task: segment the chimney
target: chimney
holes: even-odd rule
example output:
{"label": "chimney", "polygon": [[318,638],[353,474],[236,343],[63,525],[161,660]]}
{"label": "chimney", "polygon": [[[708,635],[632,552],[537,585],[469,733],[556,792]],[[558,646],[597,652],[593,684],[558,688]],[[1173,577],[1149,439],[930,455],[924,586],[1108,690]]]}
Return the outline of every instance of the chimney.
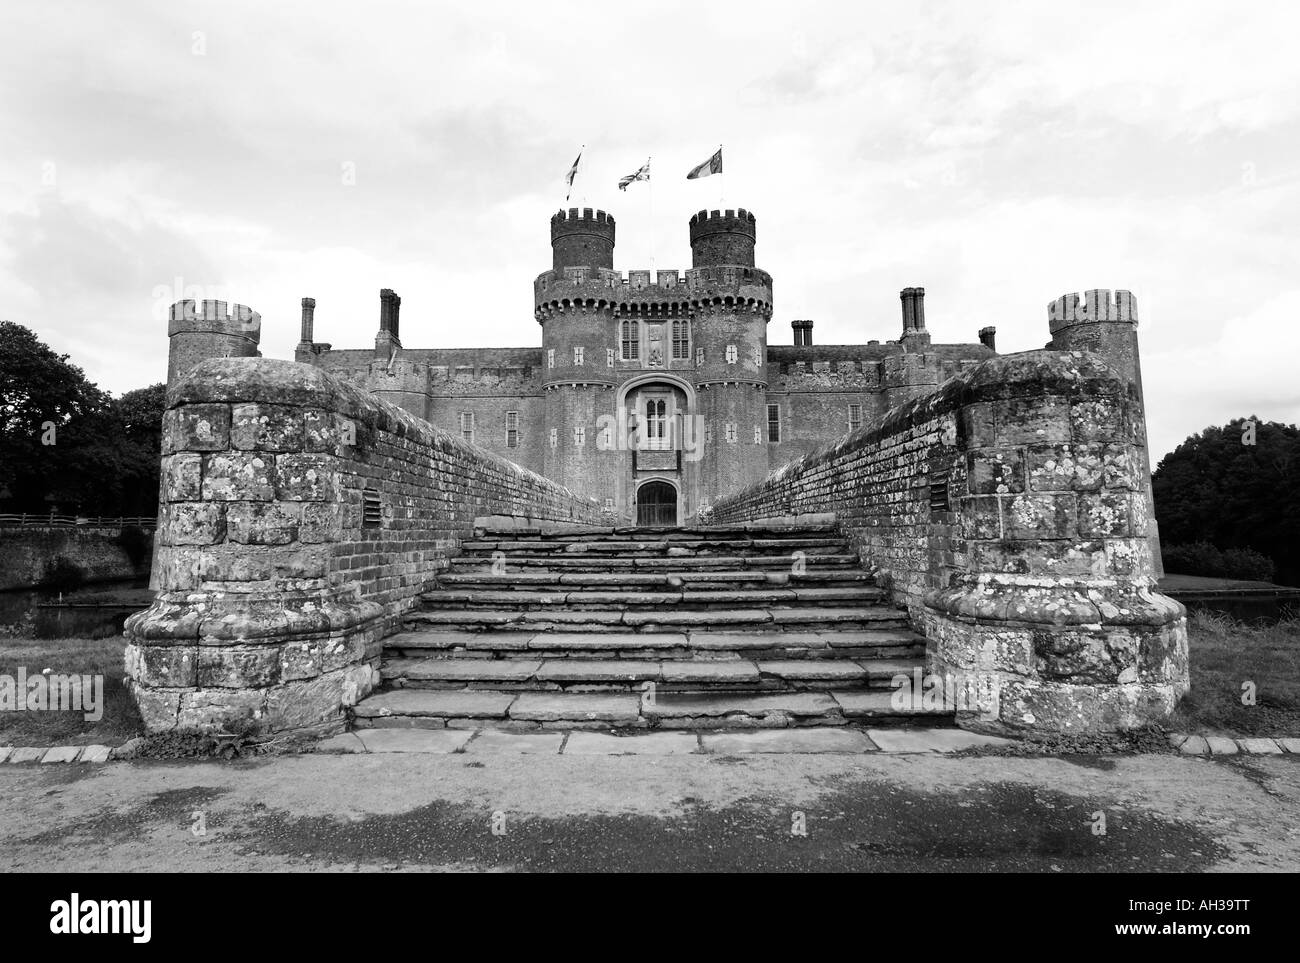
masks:
{"label": "chimney", "polygon": [[904,288],[900,293],[900,298],[902,311],[903,333],[907,334],[915,328],[915,315],[914,288]]}
{"label": "chimney", "polygon": [[314,311],[316,303],[314,298],[304,297],[301,301],[301,324],[300,343],[311,343],[314,339]]}
{"label": "chimney", "polygon": [[913,310],[916,330],[923,331],[926,329],[925,320],[924,303],[925,289],[922,287],[913,288],[914,306]]}
{"label": "chimney", "polygon": [[381,333],[391,333],[392,309],[392,303],[394,296],[392,289],[381,289],[380,294],[380,318],[379,329]]}
{"label": "chimney", "polygon": [[979,339],[981,344],[996,352],[995,340],[996,328],[993,326],[987,326],[979,329]]}
{"label": "chimney", "polygon": [[812,346],[812,332],[813,322],[810,320],[792,320],[791,325],[793,332],[793,342],[795,346]]}
{"label": "chimney", "polygon": [[390,318],[390,330],[393,340],[400,344],[400,338],[399,327],[401,300],[400,296],[393,294]]}

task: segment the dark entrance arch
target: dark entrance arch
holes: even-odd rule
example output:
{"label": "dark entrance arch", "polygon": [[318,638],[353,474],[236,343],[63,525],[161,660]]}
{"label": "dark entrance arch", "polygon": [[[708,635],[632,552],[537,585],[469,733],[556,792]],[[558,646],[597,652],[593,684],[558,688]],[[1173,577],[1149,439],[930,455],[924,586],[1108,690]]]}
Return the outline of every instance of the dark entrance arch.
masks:
{"label": "dark entrance arch", "polygon": [[676,526],[678,521],[677,490],[673,485],[664,481],[653,480],[645,483],[637,489],[637,526]]}

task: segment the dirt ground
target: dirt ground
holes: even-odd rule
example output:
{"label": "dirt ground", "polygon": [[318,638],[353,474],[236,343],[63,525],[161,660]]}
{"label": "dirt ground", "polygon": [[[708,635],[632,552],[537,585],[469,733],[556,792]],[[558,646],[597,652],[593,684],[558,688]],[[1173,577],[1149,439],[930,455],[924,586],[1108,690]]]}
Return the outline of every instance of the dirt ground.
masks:
{"label": "dirt ground", "polygon": [[1195,758],[1166,755],[1048,758],[956,758],[937,755],[565,756],[504,753],[477,755],[309,755],[230,762],[137,762],[102,765],[0,766],[0,869],[11,871],[586,870],[1129,871],[1295,871],[1300,868],[1300,756]]}

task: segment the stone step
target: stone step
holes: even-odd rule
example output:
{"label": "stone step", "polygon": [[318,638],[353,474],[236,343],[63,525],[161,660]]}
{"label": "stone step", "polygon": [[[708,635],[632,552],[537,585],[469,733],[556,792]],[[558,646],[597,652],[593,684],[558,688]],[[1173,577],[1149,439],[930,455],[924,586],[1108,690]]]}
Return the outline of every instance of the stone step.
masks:
{"label": "stone step", "polygon": [[704,631],[646,632],[542,632],[519,629],[475,631],[425,629],[400,633],[385,640],[384,653],[389,659],[430,657],[492,659],[519,658],[625,659],[658,661],[677,660],[726,660],[915,659],[925,655],[925,639],[905,627],[880,627],[864,630],[729,633]]}
{"label": "stone step", "polygon": [[839,537],[797,538],[692,538],[667,538],[583,539],[466,539],[460,545],[465,554],[520,551],[538,553],[558,553],[580,554],[587,552],[618,554],[639,554],[653,552],[665,552],[669,549],[694,552],[724,551],[790,553],[798,550],[809,551],[820,549],[845,550],[846,541]]}
{"label": "stone step", "polygon": [[382,680],[390,686],[406,688],[495,688],[519,690],[547,690],[583,688],[633,690],[651,682],[668,690],[688,691],[701,689],[796,690],[854,687],[888,688],[897,674],[908,676],[923,666],[923,659],[828,659],[746,660],[684,659],[670,660],[537,658],[526,652],[503,658],[387,658],[382,665]]}
{"label": "stone step", "polygon": [[439,582],[444,586],[467,589],[482,589],[526,587],[538,591],[632,590],[693,589],[704,586],[740,587],[745,586],[839,587],[857,585],[874,586],[874,578],[869,573],[850,569],[803,573],[748,571],[684,572],[553,573],[539,572],[493,573],[489,567],[478,571],[461,571],[458,567],[439,576]]}
{"label": "stone step", "polygon": [[652,698],[640,693],[521,692],[489,690],[441,690],[405,688],[372,694],[350,710],[356,727],[555,729],[679,729],[782,728],[812,726],[841,726],[853,721],[870,721],[874,724],[922,720],[931,726],[940,714],[901,711],[893,706],[888,692],[844,690],[821,692],[750,693],[658,693]]}
{"label": "stone step", "polygon": [[805,606],[839,606],[844,604],[875,605],[883,600],[883,591],[873,586],[817,587],[769,587],[711,591],[684,586],[681,591],[656,591],[600,590],[590,587],[582,591],[538,591],[523,587],[509,590],[475,589],[469,590],[445,589],[423,594],[424,612],[451,610],[475,610],[507,607],[535,611],[561,607],[574,611],[596,610],[617,606],[624,608],[741,609],[768,605]]}
{"label": "stone step", "polygon": [[804,607],[706,608],[669,607],[657,609],[626,610],[620,607],[583,608],[555,607],[540,609],[440,609],[412,611],[403,617],[407,627],[423,626],[431,629],[494,630],[501,631],[654,632],[678,628],[720,631],[752,630],[765,631],[796,631],[828,629],[904,628],[907,623],[907,614],[885,606],[830,607],[808,605]]}
{"label": "stone step", "polygon": [[594,538],[647,540],[740,537],[781,538],[788,537],[838,537],[839,533],[834,525],[799,525],[770,526],[756,524],[666,527],[662,526],[630,527],[589,526],[576,524],[542,523],[536,526],[519,528],[511,526],[482,525],[475,528],[476,537],[491,539],[497,537],[515,540],[578,540]]}
{"label": "stone step", "polygon": [[[608,573],[628,570],[677,573],[697,571],[740,571],[771,570],[789,572],[793,567],[792,559],[786,555],[716,556],[706,555],[674,557],[650,556],[586,556],[565,554],[509,553],[495,560],[490,556],[459,556],[455,559],[454,572],[492,572],[494,564],[503,565],[506,572],[533,570],[585,573]],[[808,554],[800,562],[805,571],[826,571],[838,569],[860,570],[856,554],[840,553],[836,554]]]}

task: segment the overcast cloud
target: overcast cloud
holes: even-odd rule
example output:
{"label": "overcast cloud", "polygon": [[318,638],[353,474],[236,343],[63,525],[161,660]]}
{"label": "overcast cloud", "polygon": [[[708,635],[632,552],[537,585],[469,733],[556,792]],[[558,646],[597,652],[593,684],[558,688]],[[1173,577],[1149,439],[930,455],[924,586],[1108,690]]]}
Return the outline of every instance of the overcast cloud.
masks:
{"label": "overcast cloud", "polygon": [[[316,337],[341,347],[373,344],[380,286],[401,294],[407,346],[539,345],[530,281],[549,265],[548,217],[564,200],[563,176],[581,143],[587,148],[573,203],[609,209],[618,219],[617,268],[689,267],[686,221],[700,207],[745,206],[758,215],[758,263],[776,277],[772,343],[790,343],[790,319],[815,318],[817,343],[857,343],[900,335],[899,288],[926,286],[928,325],[936,341],[974,341],[979,326],[996,324],[1002,352],[1043,346],[1048,301],[1090,287],[1129,288],[1137,294],[1154,457],[1195,431],[1238,415],[1300,421],[1300,60],[1294,50],[1300,10],[1294,3],[570,3],[70,3],[6,1],[0,12],[0,317],[28,325],[114,393],[164,380],[167,346],[158,293],[192,285],[262,312],[264,354],[291,358],[302,295],[318,299]],[[727,174],[687,183],[684,174],[724,143]],[[619,193],[614,184],[652,156],[652,181]]]}

